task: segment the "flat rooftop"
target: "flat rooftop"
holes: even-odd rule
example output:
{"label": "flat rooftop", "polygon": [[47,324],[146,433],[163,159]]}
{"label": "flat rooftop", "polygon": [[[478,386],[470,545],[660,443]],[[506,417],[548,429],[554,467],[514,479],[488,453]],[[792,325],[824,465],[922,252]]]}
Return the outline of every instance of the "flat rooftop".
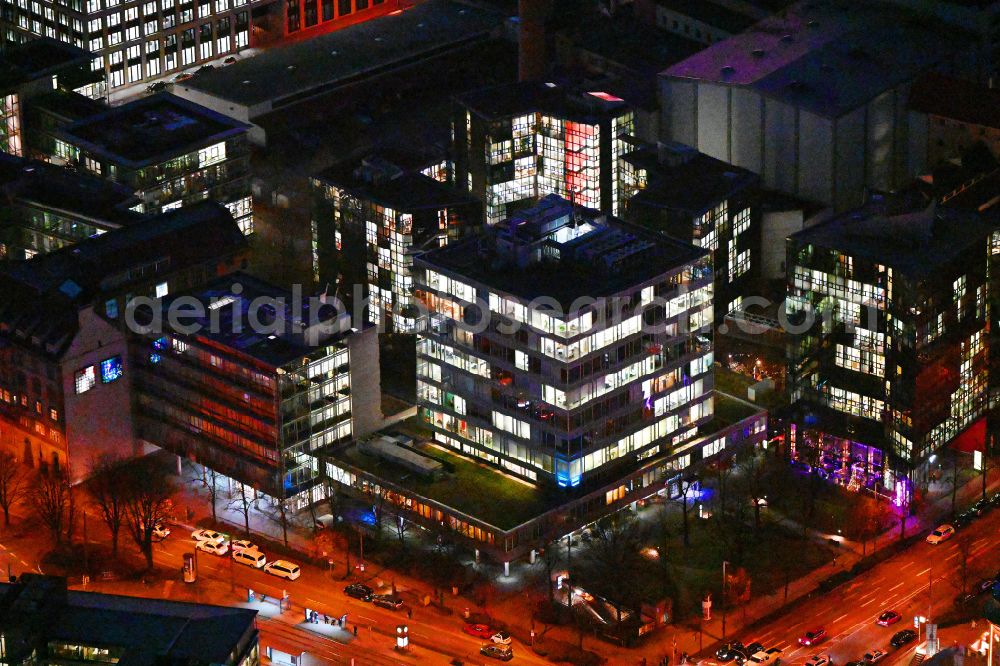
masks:
{"label": "flat rooftop", "polygon": [[529,113],[540,112],[566,119],[593,124],[604,118],[613,117],[629,108],[623,99],[600,90],[588,91],[578,90],[550,82],[519,82],[477,90],[455,97],[460,105],[487,119],[501,119]]}
{"label": "flat rooftop", "polygon": [[610,18],[601,16],[584,20],[571,34],[577,48],[600,56],[625,67],[644,77],[654,77],[664,69],[691,56],[704,48],[703,44],[673,33],[654,27],[643,21],[627,15]]}
{"label": "flat rooftop", "polygon": [[738,34],[753,25],[755,21],[746,15],[732,10],[720,4],[707,0],[656,0],[656,4],[722,30],[730,34]]}
{"label": "flat rooftop", "polygon": [[[93,645],[124,649],[118,666],[153,666],[166,660],[170,663],[227,663],[237,647],[245,647],[245,638],[255,634],[256,611],[249,609],[75,591],[67,591],[65,602],[48,606],[54,614],[46,619],[42,632],[45,640],[80,645]],[[0,587],[0,600],[5,608],[18,609],[18,597],[32,593],[31,587],[17,595],[18,585],[3,583]],[[32,612],[21,608],[22,614]]]}
{"label": "flat rooftop", "polygon": [[[192,297],[200,303],[202,316],[181,315],[183,325],[198,327],[194,335],[257,360],[273,368],[277,368],[305,356],[320,346],[330,344],[332,339],[342,339],[353,331],[346,324],[346,316],[339,316],[332,304],[328,306],[319,305],[321,312],[313,312],[309,298],[303,297],[299,312],[295,310],[296,304],[291,292],[243,273],[235,273],[217,279],[197,289],[164,297],[161,302],[163,321],[167,322],[167,312],[175,301],[190,302]],[[327,325],[329,334],[310,344],[304,334],[311,323]]]}
{"label": "flat rooftop", "polygon": [[656,207],[690,212],[694,215],[700,215],[735,193],[751,186],[759,180],[756,174],[702,153],[691,147],[675,143],[665,143],[657,146],[645,145],[622,156],[625,161],[647,171],[647,187],[633,197],[633,201]]}
{"label": "flat rooftop", "polygon": [[[520,212],[488,231],[485,237],[478,236],[418,255],[416,261],[420,264],[475,281],[527,301],[541,297],[554,298],[567,311],[578,298],[611,296],[706,257],[708,251],[685,242],[590,211],[572,207],[569,202],[555,195],[548,195],[533,208]],[[520,257],[546,255],[537,260],[523,261]]]}
{"label": "flat rooftop", "polygon": [[360,199],[372,201],[404,212],[473,204],[477,201],[466,192],[417,172],[405,170],[386,160],[376,159],[367,159],[359,166],[340,166],[329,169],[316,176],[318,180],[349,192]]}
{"label": "flat rooftop", "polygon": [[183,94],[187,90],[250,107],[250,118],[328,91],[375,76],[486,38],[502,27],[504,15],[483,7],[450,0],[428,0],[403,11],[376,18],[323,35],[271,49],[228,66],[205,72],[175,87]]}
{"label": "flat rooftop", "polygon": [[913,207],[909,210],[893,210],[887,208],[886,195],[876,195],[865,206],[836,216],[794,234],[790,238],[796,242],[833,250],[890,267],[913,278],[930,278],[939,269],[958,259],[969,247],[981,243],[998,225],[997,217],[986,218],[974,212],[941,206]]}
{"label": "flat rooftop", "polygon": [[58,131],[57,135],[65,141],[112,162],[134,168],[154,165],[244,133],[249,129],[248,125],[168,93],[159,93],[123,105],[75,122]]}
{"label": "flat rooftop", "polygon": [[825,117],[838,117],[866,103],[888,89],[909,80],[968,47],[969,39],[955,28],[922,20],[906,9],[885,3],[846,3],[839,0],[815,0],[794,4],[784,15],[767,17],[744,32],[715,44],[662,72],[663,77],[754,88],[765,95]]}
{"label": "flat rooftop", "polygon": [[[596,490],[610,482],[605,478],[596,484],[586,477],[582,485],[570,489],[543,488],[530,485],[481,462],[456,454],[428,441],[432,434],[416,417],[391,428],[412,436],[416,442],[415,447],[424,454],[442,463],[446,471],[444,475],[432,480],[421,476],[400,465],[360,452],[356,443],[330,451],[329,455],[335,461],[339,459],[351,466],[505,531],[511,530],[573,500]],[[700,429],[707,436],[763,411],[746,403],[716,392],[714,396],[715,418]],[[635,465],[635,469],[658,464],[668,454]]]}
{"label": "flat rooftop", "polygon": [[980,86],[974,83],[933,72],[928,72],[919,78],[911,88],[909,103],[910,108],[921,112],[991,128],[1000,128],[1000,90]]}
{"label": "flat rooftop", "polygon": [[145,220],[143,216],[128,210],[137,200],[133,191],[121,185],[98,177],[42,162],[15,157],[7,154],[0,154],[0,186],[8,198],[27,204],[65,213],[71,216],[89,219],[99,226],[114,228],[136,223]]}
{"label": "flat rooftop", "polygon": [[15,46],[8,46],[0,55],[0,86],[14,85],[30,81],[59,72],[65,68],[74,67],[88,67],[93,56],[87,51],[72,45],[46,37],[40,37]]}

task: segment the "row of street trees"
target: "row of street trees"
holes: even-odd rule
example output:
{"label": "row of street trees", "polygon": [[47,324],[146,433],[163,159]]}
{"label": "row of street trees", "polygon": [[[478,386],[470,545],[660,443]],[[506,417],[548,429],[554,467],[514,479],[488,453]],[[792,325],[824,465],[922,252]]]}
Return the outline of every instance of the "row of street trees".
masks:
{"label": "row of street trees", "polygon": [[165,521],[174,489],[170,478],[161,464],[148,457],[133,459],[103,457],[94,461],[89,479],[80,486],[72,487],[67,473],[57,468],[34,471],[22,465],[9,453],[0,454],[0,508],[3,512],[5,528],[10,526],[11,510],[18,505],[24,505],[30,513],[46,530],[57,549],[73,542],[82,513],[88,505],[96,510],[107,527],[111,537],[112,556],[118,559],[122,532],[126,533],[139,549],[149,569],[153,566],[153,533],[157,525]]}

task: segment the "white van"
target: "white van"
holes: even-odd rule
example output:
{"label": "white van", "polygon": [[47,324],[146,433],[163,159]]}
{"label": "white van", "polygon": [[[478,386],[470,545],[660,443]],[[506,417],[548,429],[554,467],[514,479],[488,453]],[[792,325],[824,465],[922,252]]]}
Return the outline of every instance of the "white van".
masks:
{"label": "white van", "polygon": [[267,563],[265,555],[258,550],[254,549],[232,551],[232,556],[233,560],[239,563],[259,569],[263,568]]}
{"label": "white van", "polygon": [[283,560],[276,560],[265,565],[264,571],[272,575],[290,580],[296,580],[300,575],[300,568],[293,563]]}

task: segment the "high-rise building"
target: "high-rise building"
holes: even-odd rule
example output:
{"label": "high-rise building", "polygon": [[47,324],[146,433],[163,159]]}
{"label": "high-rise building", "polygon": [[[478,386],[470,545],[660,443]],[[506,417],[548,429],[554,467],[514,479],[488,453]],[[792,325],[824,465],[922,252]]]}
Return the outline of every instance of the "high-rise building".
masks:
{"label": "high-rise building", "polygon": [[117,663],[145,666],[257,666],[260,662],[256,610],[137,597],[68,590],[66,578],[26,573],[15,582],[0,584],[0,663],[27,666]]}
{"label": "high-rise building", "polygon": [[712,272],[707,250],[597,214],[580,214],[567,200],[552,194],[491,229],[488,235],[419,255],[416,259],[416,297],[428,313],[417,342],[418,399],[421,416],[433,430],[435,441],[464,455],[476,457],[530,481],[573,488],[585,479],[605,476],[624,463],[641,461],[693,436],[712,418]]}
{"label": "high-rise building", "polygon": [[711,251],[715,282],[715,319],[721,322],[726,315],[741,308],[743,298],[752,294],[752,281],[760,272],[760,234],[759,179],[755,174],[708,156],[687,146],[661,143],[656,146],[643,145],[619,157],[620,193],[618,215],[626,220],[689,242]]}
{"label": "high-rise building", "polygon": [[986,415],[989,406],[990,294],[994,293],[995,259],[1000,250],[1000,234],[975,214],[945,207],[917,206],[878,194],[866,205],[790,236],[787,251],[787,313],[792,329],[787,385],[797,413],[787,439],[791,454],[853,488],[865,487],[907,503],[915,472],[919,475],[930,455],[948,444]]}
{"label": "high-rise building", "polygon": [[248,126],[230,118],[173,95],[163,93],[140,99],[72,123],[55,131],[55,162],[69,165],[124,185],[135,191],[140,200],[137,212],[155,214],[207,199],[225,204],[245,234],[253,233],[252,203],[249,170]]}
{"label": "high-rise building", "polygon": [[68,463],[74,481],[84,477],[93,459],[102,454],[130,455],[136,450],[132,414],[132,369],[124,331],[130,301],[140,296],[158,297],[199,285],[220,274],[237,270],[246,263],[247,243],[228,212],[217,204],[205,202],[118,229],[27,261],[9,263],[0,272],[0,446],[26,464],[62,468]]}
{"label": "high-rise building", "polygon": [[122,185],[46,163],[0,154],[0,190],[6,202],[0,213],[0,259],[27,259],[40,254],[46,254],[91,237],[148,219],[130,210],[137,202],[134,193]]}
{"label": "high-rise building", "polygon": [[[173,293],[146,313],[137,313],[141,323],[149,323],[151,328],[132,345],[136,410],[134,415],[138,438],[206,466],[254,491],[254,497],[263,496],[290,509],[300,509],[325,497],[314,456],[320,449],[366,435],[381,424],[377,332],[375,328],[351,329],[345,312],[259,281],[241,272],[223,277],[182,294]],[[196,311],[179,326],[171,325],[169,314],[174,304],[199,304]]]}
{"label": "high-rise building", "polygon": [[413,303],[413,254],[426,249],[443,246],[461,236],[480,221],[480,205],[466,193],[425,174],[404,170],[385,160],[375,157],[363,160],[361,165],[352,170],[330,170],[313,179],[314,200],[312,225],[315,278],[317,282],[339,287],[341,298],[350,299],[353,285],[365,285],[362,297],[370,299],[367,315],[369,321],[389,332],[414,332],[417,316]]}
{"label": "high-rise building", "polygon": [[2,40],[9,45],[43,36],[74,45],[93,54],[92,70],[102,73],[110,90],[164,76],[238,51],[250,45],[250,8],[247,0],[82,0],[72,3],[41,0],[31,3],[1,0]]}
{"label": "high-rise building", "polygon": [[456,186],[466,189],[484,203],[486,223],[495,224],[549,194],[557,194],[580,206],[609,213],[617,207],[616,170],[619,156],[628,149],[623,137],[635,132],[633,110],[621,99],[605,92],[579,92],[551,83],[523,82],[468,93],[459,97],[453,127]]}

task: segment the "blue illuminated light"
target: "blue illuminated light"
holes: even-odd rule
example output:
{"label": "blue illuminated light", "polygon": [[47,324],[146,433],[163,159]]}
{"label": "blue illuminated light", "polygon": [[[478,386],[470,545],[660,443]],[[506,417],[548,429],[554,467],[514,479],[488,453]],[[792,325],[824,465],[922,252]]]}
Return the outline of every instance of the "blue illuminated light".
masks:
{"label": "blue illuminated light", "polygon": [[161,359],[160,355],[156,353],[150,353],[149,356],[149,360],[151,364],[156,364],[160,363]]}
{"label": "blue illuminated light", "polygon": [[101,362],[101,379],[102,383],[110,383],[115,381],[121,377],[123,373],[123,365],[121,356],[114,356]]}

